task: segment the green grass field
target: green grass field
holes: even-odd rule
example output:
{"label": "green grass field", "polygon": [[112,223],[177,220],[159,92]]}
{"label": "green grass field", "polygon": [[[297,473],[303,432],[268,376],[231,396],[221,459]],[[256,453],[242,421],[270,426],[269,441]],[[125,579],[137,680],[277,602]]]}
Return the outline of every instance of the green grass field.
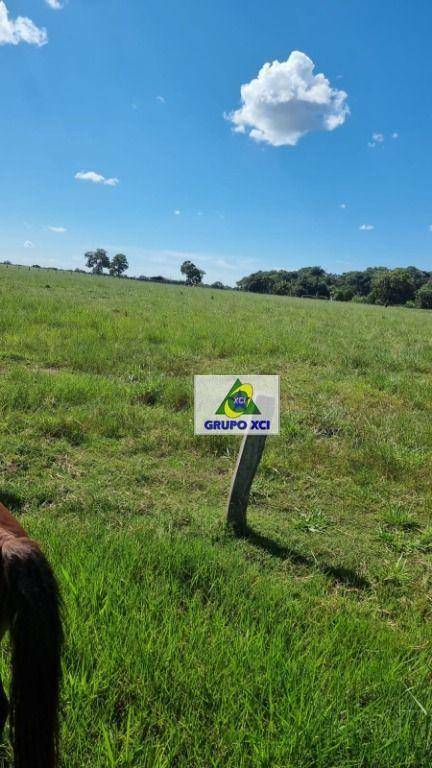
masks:
{"label": "green grass field", "polygon": [[[64,597],[66,635],[62,719],[63,768],[398,768],[427,768],[431,759],[432,469],[432,312],[181,288],[56,272],[0,267],[0,497],[38,538],[56,568]],[[282,406],[280,436],[269,439],[251,497],[249,538],[236,542],[224,529],[225,505],[239,441],[231,437],[206,438],[193,436],[193,373],[280,373]],[[2,672],[8,674],[8,647],[3,648]]]}

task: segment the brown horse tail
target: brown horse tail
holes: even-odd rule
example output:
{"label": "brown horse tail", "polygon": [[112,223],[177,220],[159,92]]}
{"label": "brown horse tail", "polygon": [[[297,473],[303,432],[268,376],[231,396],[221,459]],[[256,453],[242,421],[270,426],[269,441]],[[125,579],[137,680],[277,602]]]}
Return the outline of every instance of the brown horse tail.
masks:
{"label": "brown horse tail", "polygon": [[12,661],[11,706],[10,719],[15,768],[58,768],[58,716],[61,663],[62,632],[58,586],[50,566],[36,543],[26,539],[11,536],[3,541],[1,548],[7,597],[7,616],[12,642]]}

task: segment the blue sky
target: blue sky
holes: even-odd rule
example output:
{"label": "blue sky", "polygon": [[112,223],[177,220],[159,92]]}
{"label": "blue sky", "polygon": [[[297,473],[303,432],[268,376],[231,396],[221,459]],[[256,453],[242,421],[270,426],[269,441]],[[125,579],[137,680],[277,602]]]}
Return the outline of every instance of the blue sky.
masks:
{"label": "blue sky", "polygon": [[[432,7],[428,2],[317,0],[246,2],[194,0],[7,0],[0,4],[0,51],[1,81],[0,260],[70,267],[83,266],[83,252],[96,247],[127,253],[133,274],[178,276],[181,261],[189,257],[206,271],[208,279],[234,284],[239,277],[261,268],[296,268],[314,263],[337,272],[374,265],[432,267],[432,154],[429,149],[432,135],[430,34]],[[298,89],[307,55],[316,67],[308,77],[323,73],[328,82],[305,83],[312,111],[305,110]],[[293,50],[305,55],[287,66],[270,67],[254,82],[265,63],[286,62]],[[319,91],[317,108],[310,88],[316,85]],[[241,86],[247,84],[246,103],[241,103]],[[300,124],[302,136],[294,137],[293,126]]]}

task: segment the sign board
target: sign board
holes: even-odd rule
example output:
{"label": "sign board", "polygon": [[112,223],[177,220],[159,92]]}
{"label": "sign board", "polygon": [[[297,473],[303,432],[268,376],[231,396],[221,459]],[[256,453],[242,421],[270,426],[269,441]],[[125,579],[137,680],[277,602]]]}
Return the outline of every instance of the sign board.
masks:
{"label": "sign board", "polygon": [[194,426],[196,435],[279,435],[279,375],[262,375],[236,374],[234,375],[198,375],[194,377]]}

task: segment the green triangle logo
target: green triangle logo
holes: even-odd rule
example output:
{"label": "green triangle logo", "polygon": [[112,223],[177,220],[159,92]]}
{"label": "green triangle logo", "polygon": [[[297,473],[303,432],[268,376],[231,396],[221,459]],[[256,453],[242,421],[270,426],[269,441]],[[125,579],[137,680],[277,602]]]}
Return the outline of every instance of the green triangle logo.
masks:
{"label": "green triangle logo", "polygon": [[237,379],[220,405],[216,412],[217,415],[224,415],[230,418],[234,418],[245,415],[260,415],[261,413],[253,399],[253,388],[251,384],[247,383],[243,383]]}

